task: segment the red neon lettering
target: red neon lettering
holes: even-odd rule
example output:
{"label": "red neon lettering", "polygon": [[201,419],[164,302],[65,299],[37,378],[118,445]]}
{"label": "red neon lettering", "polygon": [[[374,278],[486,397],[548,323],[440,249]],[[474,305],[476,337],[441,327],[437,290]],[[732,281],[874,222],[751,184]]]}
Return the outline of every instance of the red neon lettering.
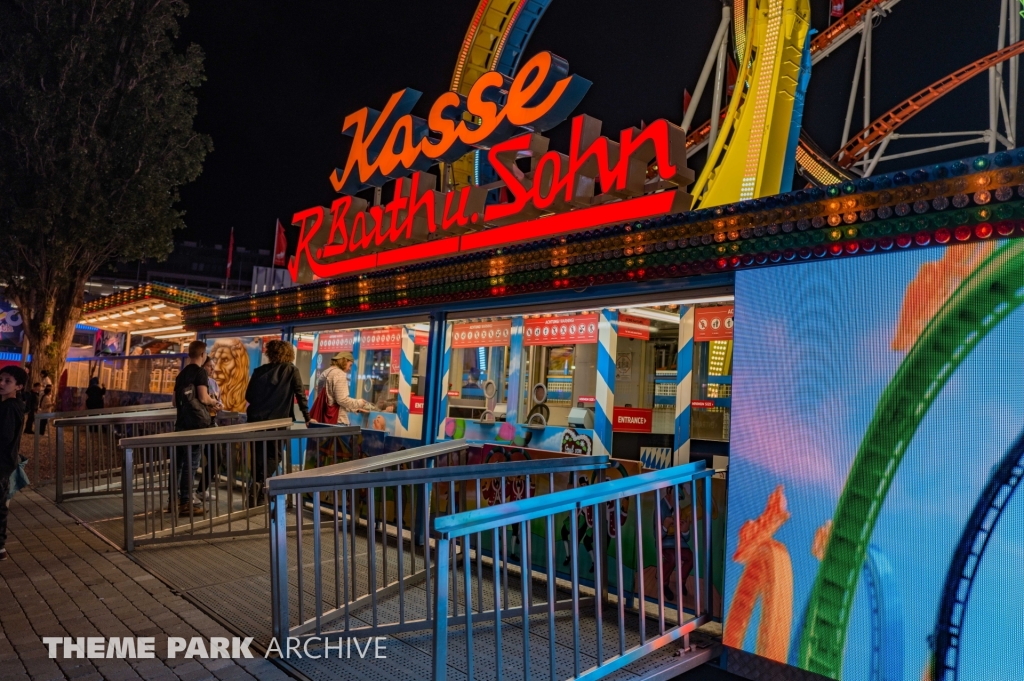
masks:
{"label": "red neon lettering", "polygon": [[[445,195],[445,202],[441,225],[442,230],[446,232],[461,233],[467,227],[480,221],[485,206],[486,192],[478,187],[465,187],[457,192],[450,192]],[[457,208],[453,209],[455,195],[459,196]]]}
{"label": "red neon lettering", "polygon": [[383,217],[383,209],[379,206],[373,206],[367,211],[361,211],[354,216],[351,234],[349,241],[349,252],[355,252],[359,250],[369,251],[374,250],[383,243],[383,236],[381,232]]}
{"label": "red neon lettering", "polygon": [[306,262],[312,263],[315,259],[310,251],[311,245],[315,250],[318,245],[313,242],[323,222],[325,212],[323,207],[317,206],[294,214],[292,220],[292,226],[300,226],[300,234],[294,261],[294,268],[290,266],[289,271],[294,281],[298,280],[301,257],[305,253]]}
{"label": "red neon lettering", "polygon": [[[424,235],[435,232],[438,228],[443,210],[442,203],[442,195],[434,189],[437,180],[434,175],[425,173],[415,173],[408,184],[408,209],[405,214],[404,219],[398,226],[397,231],[404,239],[412,239],[414,234],[418,233]],[[395,195],[399,195],[407,184],[403,183],[399,185],[396,181]],[[396,232],[393,224],[392,231]]]}

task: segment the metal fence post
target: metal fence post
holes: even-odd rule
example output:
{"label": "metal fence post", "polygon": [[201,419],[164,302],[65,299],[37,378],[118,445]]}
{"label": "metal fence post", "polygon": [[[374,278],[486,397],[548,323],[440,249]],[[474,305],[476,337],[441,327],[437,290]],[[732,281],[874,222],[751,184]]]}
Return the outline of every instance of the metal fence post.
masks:
{"label": "metal fence post", "polygon": [[64,460],[65,456],[64,447],[63,429],[57,427],[51,423],[50,426],[55,430],[56,449],[54,474],[56,490],[56,501],[58,504],[63,502],[63,476]]}
{"label": "metal fence post", "polygon": [[[445,681],[447,668],[447,651],[449,580],[449,540],[447,536],[443,536],[437,540],[436,589],[434,627],[433,673],[432,677],[433,681]],[[471,620],[467,618],[467,627],[471,626]]]}
{"label": "metal fence post", "polygon": [[[280,645],[282,650],[286,648],[289,628],[287,533],[285,495],[269,496],[270,514],[271,569],[272,603],[272,633]],[[299,568],[301,573],[302,567],[300,563]]]}
{"label": "metal fence post", "polygon": [[134,551],[134,496],[133,473],[133,450],[127,447],[124,452],[121,475],[122,481],[123,514],[124,532],[124,547],[127,552]]}

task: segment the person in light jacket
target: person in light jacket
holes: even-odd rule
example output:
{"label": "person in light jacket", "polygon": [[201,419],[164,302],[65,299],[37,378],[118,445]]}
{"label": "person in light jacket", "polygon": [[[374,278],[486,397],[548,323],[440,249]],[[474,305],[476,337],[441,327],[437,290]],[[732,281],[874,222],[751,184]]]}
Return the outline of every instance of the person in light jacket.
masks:
{"label": "person in light jacket", "polygon": [[318,383],[318,390],[326,390],[328,406],[338,406],[338,415],[336,423],[344,425],[351,425],[349,415],[358,411],[367,411],[371,405],[365,400],[351,397],[349,371],[354,361],[352,353],[348,352],[339,352],[332,357],[330,367],[322,374]]}

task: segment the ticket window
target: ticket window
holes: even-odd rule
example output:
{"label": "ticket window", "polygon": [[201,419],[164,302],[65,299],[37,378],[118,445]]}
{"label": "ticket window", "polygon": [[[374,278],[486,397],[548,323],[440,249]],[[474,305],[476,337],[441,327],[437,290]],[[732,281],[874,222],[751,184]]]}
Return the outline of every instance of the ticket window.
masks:
{"label": "ticket window", "polygon": [[[320,377],[331,365],[332,358],[339,353],[351,353],[354,359],[349,375],[350,396],[368,401],[371,412],[383,412],[385,419],[372,414],[369,420],[360,424],[371,429],[385,430],[390,434],[399,433],[393,419],[398,410],[401,380],[402,345],[409,333],[413,332],[412,372],[408,405],[410,417],[409,426],[400,433],[402,437],[419,437],[423,413],[429,333],[428,324],[411,324],[319,331],[314,333],[311,345],[308,378],[314,389],[310,396],[315,399],[315,388],[319,383]],[[302,348],[302,334],[297,334],[298,342]]]}
{"label": "ticket window", "polygon": [[596,389],[598,313],[587,313],[530,318],[524,319],[524,378],[521,397],[520,422],[532,427],[551,426],[593,428],[593,414]]}
{"label": "ticket window", "polygon": [[448,416],[483,421],[501,421],[506,419],[509,388],[508,383],[508,370],[510,363],[511,319],[494,319],[488,320],[452,322],[452,352],[449,370],[449,384],[445,387],[448,397]]}
{"label": "ticket window", "polygon": [[733,340],[733,315],[734,309],[732,305],[699,306],[695,311],[693,387],[691,406],[691,434],[694,439],[723,442],[729,442],[730,435]]}

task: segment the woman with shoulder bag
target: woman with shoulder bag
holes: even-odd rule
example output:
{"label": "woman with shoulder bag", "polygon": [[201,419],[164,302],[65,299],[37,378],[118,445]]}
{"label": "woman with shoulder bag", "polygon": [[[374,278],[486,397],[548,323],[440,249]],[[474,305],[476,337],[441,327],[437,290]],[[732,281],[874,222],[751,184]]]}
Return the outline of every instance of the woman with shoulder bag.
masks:
{"label": "woman with shoulder bag", "polygon": [[365,400],[351,397],[349,372],[354,360],[351,352],[339,352],[332,357],[330,366],[320,377],[318,384],[318,392],[313,411],[315,415],[321,416],[317,421],[332,424],[350,425],[350,413],[369,411],[370,404]]}

